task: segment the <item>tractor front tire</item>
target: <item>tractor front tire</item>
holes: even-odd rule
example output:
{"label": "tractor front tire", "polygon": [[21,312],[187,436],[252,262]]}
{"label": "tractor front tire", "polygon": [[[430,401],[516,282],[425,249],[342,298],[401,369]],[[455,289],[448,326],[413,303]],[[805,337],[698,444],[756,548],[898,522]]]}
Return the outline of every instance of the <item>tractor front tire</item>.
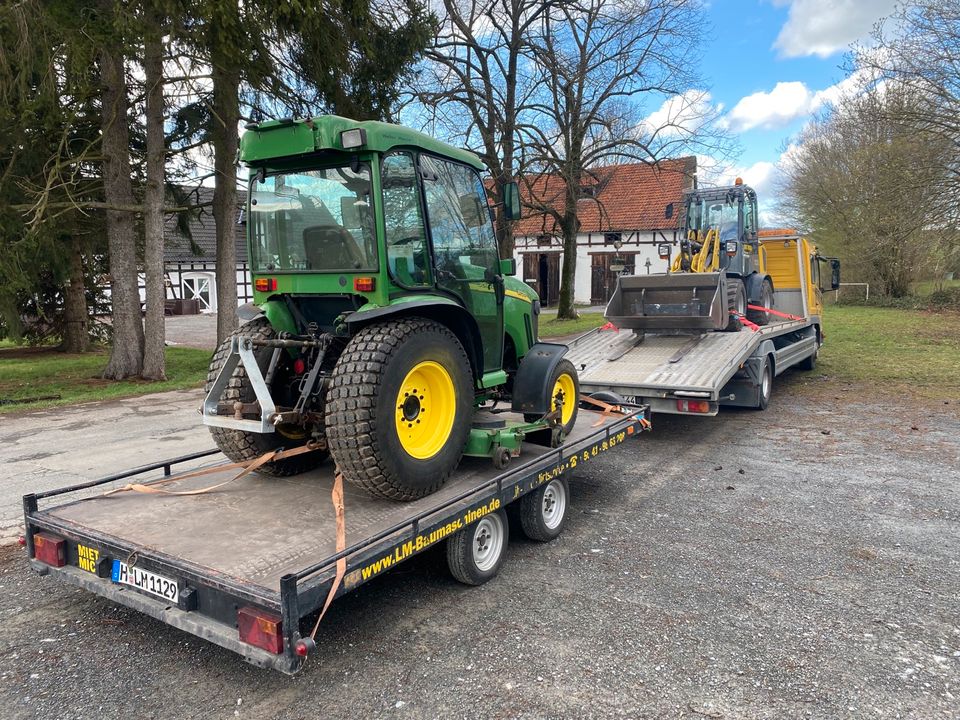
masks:
{"label": "tractor front tire", "polygon": [[[548,405],[551,412],[560,409],[561,413],[558,422],[562,429],[565,437],[569,435],[575,426],[580,402],[579,381],[576,369],[572,362],[565,358],[557,364],[547,384],[549,394]],[[529,423],[538,421],[543,416],[530,414],[524,414],[524,420]]]}
{"label": "tractor front tire", "polygon": [[[292,449],[303,445],[308,437],[291,438],[278,431],[271,433],[249,432],[218,427],[210,427],[211,434],[218,448],[233,462],[248,462],[256,459],[267,453],[281,448]],[[231,351],[231,339],[236,336],[248,336],[263,340],[271,339],[276,335],[267,318],[259,318],[245,324],[236,330],[219,346],[210,363],[205,390],[209,391]],[[328,455],[327,451],[315,450],[299,455],[263,464],[256,471],[261,474],[282,477],[303,473],[318,466]],[[252,403],[257,399],[243,365],[239,363],[219,401],[227,403],[239,402]],[[261,348],[256,354],[262,372],[267,368],[272,351],[268,348]]]}
{"label": "tractor front tire", "polygon": [[347,344],[332,373],[326,404],[326,432],[331,453],[345,479],[376,496],[405,502],[423,497],[440,488],[460,462],[471,426],[474,404],[474,385],[469,360],[458,338],[442,324],[422,318],[403,318],[363,328]]}

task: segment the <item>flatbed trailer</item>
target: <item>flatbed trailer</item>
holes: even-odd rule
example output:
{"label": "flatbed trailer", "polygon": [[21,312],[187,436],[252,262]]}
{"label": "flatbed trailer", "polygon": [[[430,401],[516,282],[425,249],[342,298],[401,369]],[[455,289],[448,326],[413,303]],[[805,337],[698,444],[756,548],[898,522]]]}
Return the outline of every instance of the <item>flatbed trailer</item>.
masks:
{"label": "flatbed trailer", "polygon": [[[307,618],[322,609],[335,584],[338,597],[415,555],[478,527],[484,518],[521,499],[534,500],[557,481],[564,484],[570,472],[649,428],[649,408],[635,407],[580,412],[575,428],[560,447],[553,448],[526,442],[510,467],[499,471],[487,460],[467,458],[440,491],[416,501],[403,503],[375,498],[348,485],[344,488],[345,534],[338,552],[336,513],[330,496],[336,478],[329,462],[317,470],[287,478],[272,478],[250,473],[214,491],[193,495],[148,494],[129,490],[105,494],[125,485],[167,478],[166,489],[181,492],[208,488],[233,477],[216,449],[184,456],[61,489],[24,496],[25,544],[33,568],[236,652],[248,662],[291,674],[299,670],[312,646]],[[337,584],[336,565],[345,558],[345,573]]]}
{"label": "flatbed trailer", "polygon": [[[809,319],[774,322],[755,330],[745,327],[733,332],[675,333],[660,332],[643,335],[607,326],[589,332],[569,343],[568,357],[578,370],[581,391],[585,393],[614,393],[633,402],[649,406],[654,413],[716,415],[721,405],[765,408],[772,386],[772,378],[799,364],[809,365],[817,354],[821,340],[817,323]],[[768,386],[764,388],[764,373],[768,363],[770,367]]]}

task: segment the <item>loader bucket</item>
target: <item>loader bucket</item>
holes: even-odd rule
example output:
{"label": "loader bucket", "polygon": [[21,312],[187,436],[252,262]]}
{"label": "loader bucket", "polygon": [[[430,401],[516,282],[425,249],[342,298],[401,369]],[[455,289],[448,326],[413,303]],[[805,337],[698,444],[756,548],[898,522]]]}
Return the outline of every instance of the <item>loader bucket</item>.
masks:
{"label": "loader bucket", "polygon": [[728,326],[727,281],[725,273],[674,273],[666,274],[623,276],[619,277],[616,289],[607,306],[605,316],[615,327],[636,330],[722,330]]}

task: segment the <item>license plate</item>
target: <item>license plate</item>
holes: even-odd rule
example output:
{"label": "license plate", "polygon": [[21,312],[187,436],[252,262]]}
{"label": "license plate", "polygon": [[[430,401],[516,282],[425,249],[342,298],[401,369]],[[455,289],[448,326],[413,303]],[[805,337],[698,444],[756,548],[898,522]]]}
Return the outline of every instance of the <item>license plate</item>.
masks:
{"label": "license plate", "polygon": [[135,566],[130,568],[123,561],[113,560],[111,579],[115,583],[125,584],[172,602],[177,602],[179,593],[177,582],[173,580]]}

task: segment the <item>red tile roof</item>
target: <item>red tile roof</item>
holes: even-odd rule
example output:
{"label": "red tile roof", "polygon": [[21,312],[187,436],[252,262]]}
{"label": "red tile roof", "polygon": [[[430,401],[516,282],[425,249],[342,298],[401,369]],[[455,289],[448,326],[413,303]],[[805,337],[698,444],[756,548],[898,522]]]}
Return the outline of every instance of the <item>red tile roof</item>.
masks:
{"label": "red tile roof", "polygon": [[[578,203],[578,215],[582,233],[666,229],[677,227],[680,219],[683,190],[692,187],[692,179],[696,169],[696,158],[692,156],[662,161],[656,165],[640,163],[608,166],[594,169],[583,181],[583,186],[590,186],[595,197],[582,198]],[[520,180],[521,198],[524,204],[524,217],[514,225],[514,235],[560,234],[553,217],[547,213],[538,212],[529,205],[537,203],[554,207],[561,206],[564,184],[557,175],[542,175]],[[673,218],[665,219],[665,206],[674,202]]]}

